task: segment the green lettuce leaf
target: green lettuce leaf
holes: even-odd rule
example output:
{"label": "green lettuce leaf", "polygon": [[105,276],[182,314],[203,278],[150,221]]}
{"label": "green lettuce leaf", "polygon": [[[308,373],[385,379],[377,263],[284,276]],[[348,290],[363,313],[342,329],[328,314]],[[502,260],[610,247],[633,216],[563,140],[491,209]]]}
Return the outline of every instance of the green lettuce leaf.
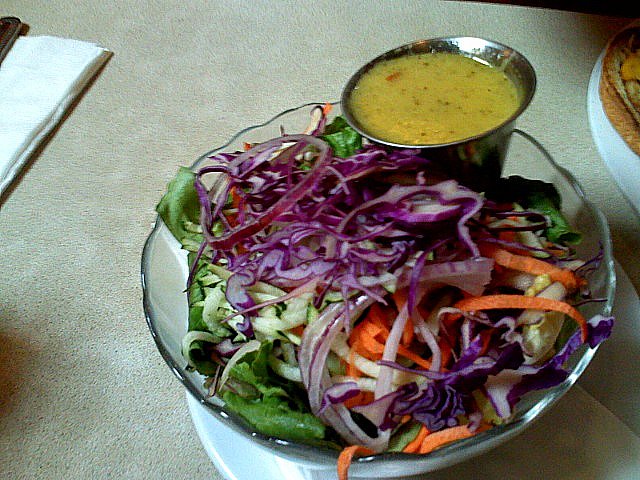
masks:
{"label": "green lettuce leaf", "polygon": [[267,397],[260,399],[250,399],[244,398],[230,391],[225,391],[222,397],[228,408],[244,418],[252,427],[266,435],[288,440],[309,443],[323,439],[325,434],[325,428],[318,418],[309,413],[305,413],[293,411],[289,408],[286,402],[277,397]]}
{"label": "green lettuce leaf", "polygon": [[[189,345],[188,354],[189,358],[194,365],[196,370],[201,374],[206,376],[210,376],[215,374],[219,367],[217,363],[212,360],[215,344],[203,341],[194,341]],[[190,371],[192,366],[187,367]]]}
{"label": "green lettuce leaf", "polygon": [[362,148],[362,136],[351,127],[342,116],[337,116],[333,121],[325,127],[324,134],[320,137],[324,140],[332,147],[334,155],[341,158],[346,158],[352,155]]}
{"label": "green lettuce leaf", "polygon": [[161,199],[156,208],[156,210],[175,238],[183,245],[190,240],[199,243],[202,241],[202,235],[193,227],[199,224],[200,206],[198,196],[194,186],[195,177],[195,173],[185,167],[181,167],[175,177],[171,180],[167,186],[167,191]]}
{"label": "green lettuce leaf", "polygon": [[391,436],[388,451],[391,452],[401,452],[417,435],[422,425],[420,422],[407,422],[399,427],[397,431]]}
{"label": "green lettuce leaf", "polygon": [[545,231],[545,235],[551,242],[566,244],[578,244],[583,239],[580,232],[571,227],[562,213],[560,195],[553,184],[539,180],[528,179],[515,175],[507,178],[500,178],[495,187],[486,193],[487,198],[500,202],[515,202],[527,209],[537,211],[545,215],[549,219],[550,225]]}
{"label": "green lettuce leaf", "polygon": [[[267,435],[294,441],[307,442],[318,442],[325,438],[325,426],[317,417],[310,413],[308,406],[304,403],[301,389],[290,382],[283,381],[273,373],[269,365],[269,358],[273,349],[273,343],[264,341],[259,349],[244,356],[230,371],[230,378],[246,386],[251,385],[251,389],[241,388],[242,395],[230,390],[225,390],[222,395],[228,409],[243,417],[253,428]],[[246,393],[248,389],[252,393]]]}
{"label": "green lettuce leaf", "polygon": [[546,229],[545,234],[549,240],[556,243],[573,244],[578,244],[582,239],[582,235],[570,226],[560,211],[560,206],[549,197],[542,192],[538,191],[534,191],[526,198],[525,208],[536,210],[546,215],[552,225]]}
{"label": "green lettuce leaf", "polygon": [[566,316],[562,327],[556,339],[554,347],[557,352],[562,349],[569,339],[575,332],[579,327],[576,321],[570,317]]}

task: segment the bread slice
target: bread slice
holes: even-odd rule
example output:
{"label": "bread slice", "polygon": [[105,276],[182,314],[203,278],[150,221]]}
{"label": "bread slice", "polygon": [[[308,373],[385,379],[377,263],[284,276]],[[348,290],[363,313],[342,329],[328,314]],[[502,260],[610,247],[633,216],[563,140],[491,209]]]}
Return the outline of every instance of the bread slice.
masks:
{"label": "bread slice", "polygon": [[611,123],[629,146],[636,154],[640,155],[640,68],[637,68],[640,63],[640,26],[636,26],[625,29],[615,36],[608,45],[603,60],[599,91],[604,110]]}

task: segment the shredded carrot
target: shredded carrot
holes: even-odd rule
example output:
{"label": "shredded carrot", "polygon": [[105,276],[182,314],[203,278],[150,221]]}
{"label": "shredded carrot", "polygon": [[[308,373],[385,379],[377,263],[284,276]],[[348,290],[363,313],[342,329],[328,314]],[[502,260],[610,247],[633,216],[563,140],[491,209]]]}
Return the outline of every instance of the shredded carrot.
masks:
{"label": "shredded carrot", "polygon": [[449,341],[443,336],[441,336],[438,341],[438,346],[441,352],[441,370],[444,371],[449,363],[453,357],[453,347]]}
{"label": "shredded carrot", "polygon": [[[241,198],[240,197],[235,186],[230,188],[229,194],[231,198],[231,204],[234,209],[239,210]],[[232,227],[238,226],[238,213],[227,213],[227,220]]]}
{"label": "shredded carrot", "polygon": [[229,191],[229,193],[231,197],[232,205],[235,209],[239,207],[240,200],[240,196],[238,193],[237,188],[236,186],[232,186]]}
{"label": "shredded carrot", "polygon": [[476,433],[484,432],[485,431],[489,430],[494,427],[493,426],[492,424],[488,422],[483,420],[477,428],[475,432]]}
{"label": "shredded carrot", "polygon": [[378,360],[384,349],[384,344],[380,341],[384,341],[389,336],[389,329],[386,323],[388,318],[378,304],[374,304],[369,310],[366,317],[357,325],[353,329],[349,338],[349,342],[352,348],[362,355],[371,360]]}
{"label": "shredded carrot", "polygon": [[370,336],[364,334],[359,337],[358,341],[353,344],[353,349],[362,356],[372,361],[376,361],[381,359],[384,349],[384,345],[376,340],[376,339]]}
{"label": "shredded carrot", "polygon": [[565,253],[561,248],[557,248],[557,246],[549,242],[547,242],[544,247],[546,251],[553,255],[559,256]]}
{"label": "shredded carrot", "polygon": [[561,283],[570,291],[575,291],[580,285],[584,283],[584,280],[577,277],[573,271],[566,269],[559,268],[544,261],[530,256],[515,254],[494,246],[485,244],[480,247],[482,254],[490,258],[493,258],[496,264],[510,269],[537,275],[548,274],[552,281],[557,281]]}
{"label": "shredded carrot", "polygon": [[333,109],[333,105],[330,103],[328,102],[324,104],[322,111],[323,115],[327,116],[332,110]]}
{"label": "shredded carrot", "polygon": [[512,242],[515,241],[515,232],[511,231],[503,231],[498,234],[498,236],[501,240],[506,241]]}
{"label": "shredded carrot", "polygon": [[587,321],[580,312],[570,305],[562,301],[540,297],[535,297],[520,295],[497,294],[478,297],[471,297],[461,300],[453,306],[463,311],[476,311],[494,309],[522,309],[545,310],[557,311],[566,314],[575,320],[580,325],[582,341],[586,342],[588,335],[588,328]]}
{"label": "shredded carrot", "polygon": [[469,437],[474,435],[465,424],[462,426],[457,426],[448,428],[435,432],[431,433],[424,438],[417,453],[426,454],[446,444]]}
{"label": "shredded carrot", "polygon": [[428,318],[432,312],[430,308],[425,305],[419,304],[417,307],[418,314],[422,316],[423,320],[424,319]]}
{"label": "shredded carrot", "polygon": [[401,339],[401,343],[406,346],[410,346],[413,341],[414,337],[414,332],[413,323],[410,318],[409,318],[405,324]]}
{"label": "shredded carrot", "polygon": [[293,328],[289,330],[289,332],[299,337],[303,334],[305,326],[304,325],[300,325],[298,326]]}
{"label": "shredded carrot", "polygon": [[374,393],[370,391],[362,391],[353,397],[348,399],[344,402],[344,406],[348,408],[352,408],[356,406],[362,405],[366,405],[370,403],[374,400]]}
{"label": "shredded carrot", "polygon": [[398,355],[399,355],[411,361],[425,369],[429,369],[431,366],[431,361],[423,358],[416,353],[408,349],[402,345],[398,345]]}
{"label": "shredded carrot", "polygon": [[352,363],[348,363],[346,369],[346,375],[350,377],[356,378],[360,378],[362,376],[362,372],[356,367]]}
{"label": "shredded carrot", "polygon": [[389,330],[390,326],[390,319],[391,315],[390,309],[384,309],[380,304],[376,303],[370,307],[367,317],[370,321],[384,329]]}
{"label": "shredded carrot", "polygon": [[482,341],[482,346],[479,355],[483,355],[487,352],[493,333],[493,329],[489,329],[481,331],[478,335],[480,336],[480,337]]}
{"label": "shredded carrot", "polygon": [[378,336],[385,338],[389,335],[389,330],[385,325],[381,325],[376,319],[372,318],[358,325],[360,328],[361,333],[374,338]]}
{"label": "shredded carrot", "polygon": [[351,347],[346,371],[347,375],[359,378],[363,373],[355,366],[354,357],[356,353],[372,361],[380,360],[384,351],[384,342],[389,334],[389,328],[388,323],[389,315],[385,313],[380,305],[374,304],[369,310],[365,318],[353,328],[348,340],[348,343]]}
{"label": "shredded carrot", "polygon": [[429,431],[425,425],[421,425],[421,427],[418,432],[415,438],[410,442],[406,445],[402,451],[405,453],[417,453],[422,443],[426,437],[429,433]]}
{"label": "shredded carrot", "polygon": [[[351,346],[351,358],[355,352],[372,361],[376,361],[381,359],[384,352],[385,343],[390,333],[389,329],[386,324],[389,317],[383,313],[381,307],[376,304],[372,306],[367,317],[354,328],[349,339]],[[423,358],[417,353],[413,351],[407,346],[402,344],[397,347],[399,355],[412,361],[423,368],[430,368],[431,362]],[[353,363],[352,357],[349,363]]]}
{"label": "shredded carrot", "polygon": [[392,297],[398,309],[401,309],[408,300],[408,290],[407,288],[403,288],[395,291],[392,295]]}
{"label": "shredded carrot", "polygon": [[250,143],[246,142],[244,142],[243,147],[245,151],[251,150],[252,146]]}
{"label": "shredded carrot", "polygon": [[351,352],[356,352],[362,356],[370,360],[375,361],[380,359],[385,346],[376,339],[376,335],[382,331],[378,327],[370,322],[365,320],[356,326],[353,330],[349,339],[351,346]]}
{"label": "shredded carrot", "polygon": [[357,445],[353,445],[344,448],[340,454],[338,460],[337,464],[338,480],[348,480],[348,471],[351,464],[355,455],[370,455],[374,453],[371,449],[361,446]]}

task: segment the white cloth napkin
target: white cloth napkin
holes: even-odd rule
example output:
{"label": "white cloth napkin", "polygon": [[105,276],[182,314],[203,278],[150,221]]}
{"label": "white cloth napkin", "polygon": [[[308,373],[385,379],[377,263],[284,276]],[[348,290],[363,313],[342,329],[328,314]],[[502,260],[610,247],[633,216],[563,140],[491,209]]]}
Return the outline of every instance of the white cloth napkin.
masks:
{"label": "white cloth napkin", "polygon": [[63,118],[66,111],[111,54],[108,50],[95,44],[71,39],[46,36],[26,36],[18,38],[0,66],[0,196],[5,191],[39,145]]}

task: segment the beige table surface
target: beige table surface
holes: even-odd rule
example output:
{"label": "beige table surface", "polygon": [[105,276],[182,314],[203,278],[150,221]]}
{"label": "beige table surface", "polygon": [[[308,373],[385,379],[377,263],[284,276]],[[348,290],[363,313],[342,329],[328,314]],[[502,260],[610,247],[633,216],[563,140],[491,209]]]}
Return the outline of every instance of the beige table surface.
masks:
{"label": "beige table surface", "polygon": [[154,206],[179,165],[186,165],[242,128],[267,119],[281,110],[310,101],[336,100],[347,77],[365,61],[393,47],[423,37],[463,34],[493,38],[522,51],[536,67],[539,82],[535,99],[518,124],[542,142],[562,165],[572,170],[609,219],[616,254],[637,289],[640,285],[640,231],[638,220],[609,175],[591,137],[585,104],[590,71],[608,38],[630,20],[524,7],[444,1],[235,1],[184,2],[119,0],[0,1],[0,15],[16,15],[30,26],[29,35],[47,34],[97,42],[114,51],[114,56],[68,118],[3,201],[0,218],[0,478],[161,478],[174,479],[219,478],[198,440],[186,407],[184,392],[156,350],[144,320],[139,272],[142,246],[154,220]]}

